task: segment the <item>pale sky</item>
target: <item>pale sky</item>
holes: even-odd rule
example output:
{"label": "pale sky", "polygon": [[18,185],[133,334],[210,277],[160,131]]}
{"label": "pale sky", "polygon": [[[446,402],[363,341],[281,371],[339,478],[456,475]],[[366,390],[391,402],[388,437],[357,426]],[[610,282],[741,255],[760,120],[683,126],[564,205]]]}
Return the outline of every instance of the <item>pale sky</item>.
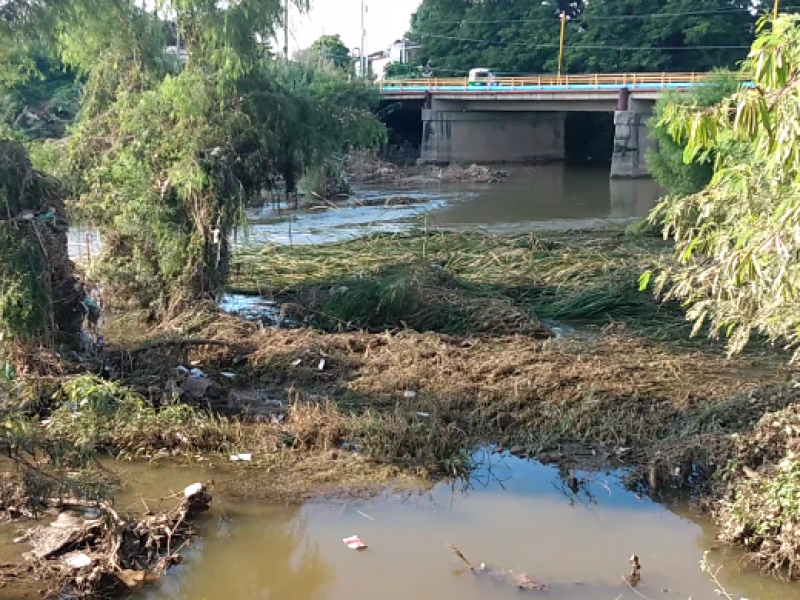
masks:
{"label": "pale sky", "polygon": [[[304,16],[290,15],[290,54],[309,45],[323,34],[330,35],[339,34],[346,45],[351,48],[359,48],[361,41],[360,21],[361,0],[312,0],[312,8],[310,13]],[[411,15],[420,6],[421,0],[363,0],[365,7],[366,48],[368,53],[386,49],[395,40],[400,38],[407,32]],[[282,32],[280,32],[278,48],[282,46]]]}

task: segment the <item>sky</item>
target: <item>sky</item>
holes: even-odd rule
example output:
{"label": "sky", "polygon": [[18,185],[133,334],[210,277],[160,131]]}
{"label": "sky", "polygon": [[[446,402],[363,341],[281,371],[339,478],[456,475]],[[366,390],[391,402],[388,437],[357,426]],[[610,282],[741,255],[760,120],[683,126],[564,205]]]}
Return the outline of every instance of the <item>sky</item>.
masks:
{"label": "sky", "polygon": [[[290,14],[290,54],[309,45],[323,34],[328,35],[339,34],[346,45],[351,48],[359,48],[361,43],[360,18],[361,0],[312,0],[312,11],[306,15]],[[365,17],[365,28],[367,33],[366,48],[368,53],[386,49],[395,40],[401,38],[408,29],[411,14],[420,6],[421,0],[363,0],[366,8]],[[282,34],[279,32],[279,41],[282,46]]]}

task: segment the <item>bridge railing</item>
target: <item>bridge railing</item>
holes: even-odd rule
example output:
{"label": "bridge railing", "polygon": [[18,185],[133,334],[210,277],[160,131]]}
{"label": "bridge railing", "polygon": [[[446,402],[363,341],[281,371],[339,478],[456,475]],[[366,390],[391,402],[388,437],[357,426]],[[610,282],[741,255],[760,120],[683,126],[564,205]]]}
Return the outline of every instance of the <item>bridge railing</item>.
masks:
{"label": "bridge railing", "polygon": [[[632,73],[610,74],[550,75],[511,77],[496,77],[488,87],[521,88],[543,88],[553,86],[560,86],[568,89],[572,87],[583,89],[601,89],[612,86],[636,88],[638,86],[654,89],[671,87],[677,84],[691,84],[708,77],[710,73]],[[381,91],[400,91],[410,88],[424,88],[434,91],[440,89],[452,90],[456,88],[470,89],[468,78],[428,78],[426,79],[393,79],[378,82]],[[487,86],[481,86],[477,89],[486,89]]]}

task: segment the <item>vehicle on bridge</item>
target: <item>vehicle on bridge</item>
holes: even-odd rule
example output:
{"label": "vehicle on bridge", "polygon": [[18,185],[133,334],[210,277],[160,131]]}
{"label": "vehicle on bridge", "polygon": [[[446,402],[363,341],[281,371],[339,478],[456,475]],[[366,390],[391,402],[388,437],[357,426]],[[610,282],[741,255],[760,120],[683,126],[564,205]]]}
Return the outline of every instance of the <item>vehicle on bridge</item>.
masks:
{"label": "vehicle on bridge", "polygon": [[494,83],[495,77],[494,73],[490,70],[485,68],[474,68],[469,71],[468,80],[468,86],[475,87],[486,87],[490,86]]}

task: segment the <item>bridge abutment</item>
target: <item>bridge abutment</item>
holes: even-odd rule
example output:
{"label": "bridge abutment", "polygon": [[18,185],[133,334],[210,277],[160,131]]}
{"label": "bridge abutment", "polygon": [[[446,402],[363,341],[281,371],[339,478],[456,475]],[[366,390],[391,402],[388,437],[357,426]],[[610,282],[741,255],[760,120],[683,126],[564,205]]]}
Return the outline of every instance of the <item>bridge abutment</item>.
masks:
{"label": "bridge abutment", "polygon": [[656,143],[648,134],[647,122],[651,116],[653,103],[620,101],[622,110],[616,110],[614,114],[615,133],[610,176],[612,179],[623,178],[648,178],[652,176],[647,167],[645,158],[648,151],[657,149]]}
{"label": "bridge abutment", "polygon": [[423,129],[420,162],[439,164],[462,163],[509,163],[554,162],[563,160],[565,155],[565,112],[502,112],[455,110],[437,110],[434,102],[434,108],[423,109],[422,114]]}

